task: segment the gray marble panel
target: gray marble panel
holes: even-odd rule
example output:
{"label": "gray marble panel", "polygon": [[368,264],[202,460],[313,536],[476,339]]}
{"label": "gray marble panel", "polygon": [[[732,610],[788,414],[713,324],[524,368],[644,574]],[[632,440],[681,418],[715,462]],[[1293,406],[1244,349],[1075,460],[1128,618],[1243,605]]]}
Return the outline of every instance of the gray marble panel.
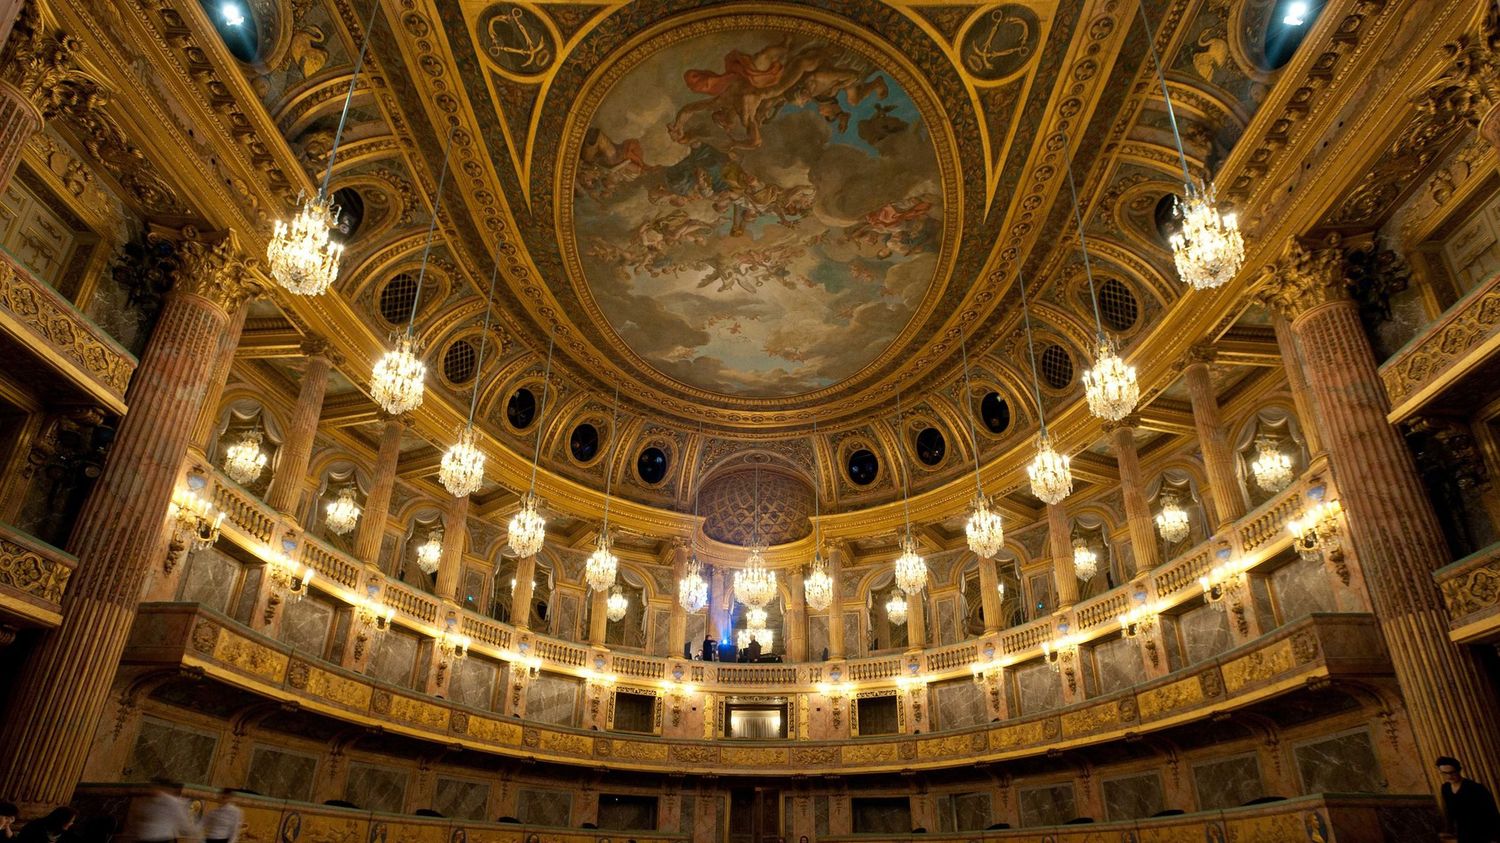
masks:
{"label": "gray marble panel", "polygon": [[1203,605],[1179,615],[1180,631],[1187,665],[1191,665],[1214,657],[1230,649],[1233,643],[1226,612],[1210,605]]}
{"label": "gray marble panel", "polygon": [[1337,606],[1328,572],[1320,559],[1304,560],[1299,559],[1274,571],[1270,579],[1271,588],[1280,610],[1281,623],[1289,623],[1310,613],[1335,611]]}
{"label": "gray marble panel", "polygon": [[189,553],[181,587],[181,601],[200,603],[227,614],[240,577],[241,564],[210,547]]}
{"label": "gray marble panel", "polygon": [[1121,637],[1108,640],[1093,647],[1093,651],[1099,693],[1105,695],[1126,689],[1142,681],[1144,677],[1144,667],[1138,642]]}
{"label": "gray marble panel", "polygon": [[256,599],[264,569],[263,565],[247,566],[244,571],[244,576],[236,598],[228,611],[234,619],[241,623],[253,626],[257,625],[252,618],[255,608]]}
{"label": "gray marble panel", "polygon": [[1159,621],[1161,628],[1161,638],[1164,644],[1166,662],[1170,669],[1179,669],[1185,665],[1185,661],[1181,644],[1180,625],[1176,615],[1162,615]]}
{"label": "gray marble panel", "polygon": [[491,709],[499,667],[483,658],[472,655],[457,664],[450,680],[449,699],[462,705],[486,710]]}
{"label": "gray marble panel", "polygon": [[1042,787],[1026,788],[1018,790],[1020,810],[1020,826],[1025,827],[1061,824],[1077,816],[1073,783],[1061,783]]}
{"label": "gray marble panel", "polygon": [[867,644],[861,631],[860,614],[856,612],[845,612],[843,618],[845,629],[844,643],[847,657],[863,657],[867,650]]}
{"label": "gray marble panel", "polygon": [[599,828],[620,831],[654,831],[657,825],[658,797],[652,796],[600,794],[596,821]]}
{"label": "gray marble panel", "polygon": [[809,659],[815,661],[822,660],[824,651],[829,647],[829,634],[828,619],[826,615],[808,615],[808,639],[809,643],[808,650]]}
{"label": "gray marble panel", "polygon": [[437,777],[433,809],[450,818],[483,821],[490,819],[487,815],[487,806],[490,786],[484,782],[442,777]]}
{"label": "gray marble panel", "polygon": [[572,802],[572,794],[567,791],[532,789],[519,789],[517,793],[517,817],[522,823],[551,826],[566,827],[570,825]]}
{"label": "gray marble panel", "polygon": [[1251,599],[1251,609],[1261,629],[1267,632],[1275,629],[1278,625],[1277,613],[1271,595],[1271,585],[1267,577],[1252,574],[1247,577]]}
{"label": "gray marble panel", "polygon": [[1142,774],[1104,780],[1102,790],[1106,820],[1113,821],[1140,819],[1150,817],[1163,809],[1163,789],[1160,776],[1156,771]]}
{"label": "gray marble panel", "polygon": [[1214,810],[1238,806],[1265,795],[1257,758],[1251,754],[1201,763],[1193,766],[1193,775],[1198,802],[1197,810]]}
{"label": "gray marble panel", "polygon": [[676,831],[686,834],[692,834],[697,808],[697,798],[695,794],[683,793],[680,800],[679,825]]}
{"label": "gray marble panel", "polygon": [[412,687],[418,648],[418,641],[416,637],[396,630],[390,630],[379,636],[371,653],[366,669],[366,674],[379,680],[404,687]]}
{"label": "gray marble panel", "polygon": [[1294,753],[1304,793],[1375,792],[1384,792],[1387,788],[1368,732],[1363,730],[1311,742],[1295,747]]}
{"label": "gray marble panel", "polygon": [[648,653],[668,657],[681,654],[671,654],[668,647],[670,627],[670,615],[669,610],[653,609],[651,613],[651,633]]}
{"label": "gray marble panel", "polygon": [[460,595],[464,607],[472,611],[480,611],[487,604],[486,600],[487,584],[489,580],[485,570],[469,566],[464,567]]}
{"label": "gray marble panel", "polygon": [[982,725],[989,721],[984,688],[967,679],[937,683],[930,688],[936,730],[953,730]]}
{"label": "gray marble panel", "polygon": [[1057,708],[1062,704],[1061,676],[1048,665],[1039,663],[1018,668],[1013,674],[1016,685],[1020,710],[1024,716]]}
{"label": "gray marble panel", "polygon": [[974,831],[986,829],[992,822],[992,801],[990,793],[977,792],[952,794],[951,801],[954,831]]}
{"label": "gray marble panel", "polygon": [[318,598],[308,597],[298,601],[283,603],[282,616],[278,636],[280,640],[294,647],[299,651],[322,657],[325,651],[335,612],[332,605]]}
{"label": "gray marble panel", "polygon": [[575,595],[567,594],[560,594],[553,604],[552,621],[552,631],[555,636],[570,641],[578,641],[580,637],[578,629],[579,605],[578,599]]}
{"label": "gray marble panel", "polygon": [[864,834],[907,835],[913,828],[910,800],[906,798],[878,797],[880,798],[851,798],[851,808],[854,834]]}
{"label": "gray marble panel", "polygon": [[287,752],[277,748],[257,746],[253,752],[245,787],[268,797],[311,802],[317,767],[317,757]]}
{"label": "gray marble panel", "polygon": [[[692,652],[698,652],[701,648],[701,643],[706,634],[707,624],[706,612],[699,612],[687,615],[685,642],[692,646]],[[680,656],[680,653],[672,655]]]}
{"label": "gray marble panel", "polygon": [[404,770],[355,762],[350,764],[344,799],[365,810],[388,813],[402,813],[405,808],[405,797],[408,775]]}
{"label": "gray marble panel", "polygon": [[542,673],[527,690],[526,719],[552,725],[579,726],[578,701],[582,684],[573,679],[554,674]]}
{"label": "gray marble panel", "polygon": [[829,836],[831,804],[831,799],[827,795],[814,796],[814,811],[815,833],[818,838]]}
{"label": "gray marble panel", "polygon": [[196,732],[155,718],[145,717],[142,721],[137,739],[122,773],[122,779],[126,781],[145,781],[160,777],[191,784],[207,784],[217,743],[217,736]]}
{"label": "gray marble panel", "polygon": [[937,602],[938,637],[942,645],[948,645],[956,643],[961,639],[956,619],[953,599],[945,599]]}

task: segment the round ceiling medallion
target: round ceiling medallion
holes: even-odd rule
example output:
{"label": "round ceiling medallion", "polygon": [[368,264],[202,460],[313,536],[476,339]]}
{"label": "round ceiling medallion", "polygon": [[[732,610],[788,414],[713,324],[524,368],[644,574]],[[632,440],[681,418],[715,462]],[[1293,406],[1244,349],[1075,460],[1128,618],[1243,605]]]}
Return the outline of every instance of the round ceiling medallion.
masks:
{"label": "round ceiling medallion", "polygon": [[903,330],[921,313],[950,253],[943,234],[952,221],[930,115],[937,113],[898,62],[852,34],[819,21],[783,15],[747,14],[712,17],[668,28],[611,64],[595,80],[564,152],[559,230],[573,282],[629,353],[670,381],[716,395],[777,399],[838,385],[897,349]]}

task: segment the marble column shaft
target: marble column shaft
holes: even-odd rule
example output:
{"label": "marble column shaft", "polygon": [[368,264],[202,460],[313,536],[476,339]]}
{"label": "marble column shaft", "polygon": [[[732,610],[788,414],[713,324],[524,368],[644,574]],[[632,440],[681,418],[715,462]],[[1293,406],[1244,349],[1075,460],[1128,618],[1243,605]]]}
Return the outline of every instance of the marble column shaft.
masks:
{"label": "marble column shaft", "polygon": [[1046,506],[1050,550],[1052,558],[1058,610],[1070,609],[1079,600],[1079,587],[1072,554],[1071,533],[1066,509],[1062,503]]}
{"label": "marble column shaft", "polygon": [[1134,561],[1134,574],[1139,575],[1150,571],[1157,563],[1157,538],[1149,505],[1146,500],[1135,442],[1132,418],[1115,423],[1110,433],[1119,471],[1122,494]]}
{"label": "marble column shaft", "polygon": [[1195,426],[1219,527],[1237,519],[1245,513],[1245,503],[1234,468],[1234,459],[1221,421],[1218,402],[1213,388],[1208,361],[1200,356],[1189,362],[1184,371],[1184,379],[1190,398]]}
{"label": "marble column shaft", "polygon": [[211,377],[206,397],[192,426],[189,445],[208,451],[208,441],[217,423],[220,403],[232,369],[235,352],[239,345],[249,308],[249,304],[243,304],[230,314],[228,324],[218,339],[218,346],[215,352],[216,367]]}
{"label": "marble column shaft", "polygon": [[1302,357],[1295,334],[1287,317],[1278,312],[1273,315],[1273,327],[1283,362],[1283,367],[1306,450],[1310,456],[1323,452],[1322,438],[1316,407],[1310,394]]}
{"label": "marble column shaft", "polygon": [[307,358],[307,365],[301,380],[297,400],[291,421],[278,455],[276,468],[267,493],[267,504],[279,512],[294,514],[305,483],[327,386],[333,363],[326,342],[318,340],[304,343],[302,349]]}
{"label": "marble column shaft", "polygon": [[389,515],[389,509],[397,473],[401,440],[405,424],[404,417],[387,415],[383,424],[372,485],[367,497],[358,525],[353,555],[359,560],[372,564],[379,565],[382,543]]}
{"label": "marble column shaft", "polygon": [[786,618],[785,631],[786,643],[785,650],[790,660],[799,662],[807,660],[808,652],[807,619],[807,608],[805,598],[805,585],[804,572],[799,568],[788,571],[787,576],[788,599],[786,606]]}
{"label": "marble column shaft", "polygon": [[601,646],[606,642],[608,618],[607,616],[609,591],[590,590],[590,617],[588,643]]}
{"label": "marble column shaft", "polygon": [[842,573],[847,560],[847,550],[841,545],[830,547],[826,557],[833,586],[833,596],[827,611],[828,621],[828,650],[830,659],[842,659],[847,657],[842,605]]}
{"label": "marble column shaft", "polygon": [[723,638],[725,628],[722,623],[722,615],[719,608],[726,592],[726,578],[722,570],[716,567],[709,572],[710,591],[708,604],[705,609],[706,617],[706,635],[717,643]]}
{"label": "marble column shaft", "polygon": [[908,643],[908,648],[919,648],[927,646],[927,626],[923,598],[924,591],[907,595],[908,615],[906,623]]}
{"label": "marble column shaft", "polygon": [[981,605],[985,634],[995,634],[1005,627],[1001,616],[1002,605],[999,593],[999,581],[996,562],[992,559],[981,557],[977,560],[981,593]]}
{"label": "marble column shaft", "polygon": [[449,498],[444,517],[444,537],[441,557],[435,583],[436,596],[444,600],[457,602],[463,564],[464,545],[467,532],[467,518],[470,502],[470,495]]}
{"label": "marble column shaft", "polygon": [[[667,595],[671,600],[668,631],[667,651],[664,655],[671,658],[682,658],[686,642],[687,613],[674,590]],[[673,543],[673,580],[674,586],[681,583],[687,574],[690,553],[690,549],[685,541],[678,540]]]}
{"label": "marble column shaft", "polygon": [[512,590],[510,613],[510,622],[519,629],[528,629],[535,586],[536,562],[535,556],[525,556],[517,560],[514,586]]}
{"label": "marble column shaft", "polygon": [[84,764],[132,624],[148,570],[164,560],[167,510],[190,442],[192,424],[208,396],[230,314],[243,303],[251,282],[232,234],[213,241],[193,240],[179,244],[176,278],[127,392],[128,406],[106,464],[75,524],[69,548],[80,560],[62,602],[62,621],[31,654],[13,686],[16,690],[0,729],[0,790],[27,812],[68,802]]}

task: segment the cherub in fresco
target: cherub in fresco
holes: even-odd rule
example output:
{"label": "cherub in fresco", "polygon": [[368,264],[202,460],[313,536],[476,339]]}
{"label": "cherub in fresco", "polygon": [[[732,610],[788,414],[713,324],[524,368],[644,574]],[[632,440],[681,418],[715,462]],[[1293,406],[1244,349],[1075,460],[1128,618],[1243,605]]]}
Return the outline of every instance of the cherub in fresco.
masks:
{"label": "cherub in fresco", "polygon": [[883,260],[897,254],[909,256],[923,249],[931,239],[934,227],[927,213],[934,207],[931,199],[920,197],[908,197],[885,205],[865,215],[864,219],[846,228],[840,240],[874,248],[876,257]]}
{"label": "cherub in fresco", "polygon": [[577,181],[580,190],[601,202],[613,196],[623,186],[633,182],[652,169],[645,161],[642,145],[638,138],[629,138],[616,143],[597,127],[591,127],[586,133],[579,155],[580,166]]}
{"label": "cherub in fresco", "polygon": [[768,247],[760,247],[741,250],[727,257],[716,256],[704,261],[711,271],[698,281],[697,288],[702,289],[718,282],[717,292],[728,292],[737,286],[746,292],[757,293],[769,279],[792,289],[795,284],[787,264],[805,254],[805,249],[794,244],[784,243]]}
{"label": "cherub in fresco", "polygon": [[734,49],[725,56],[723,73],[700,69],[690,69],[684,73],[684,83],[693,92],[703,94],[706,98],[684,104],[667,128],[670,136],[679,142],[687,142],[683,127],[688,119],[699,112],[708,111],[713,121],[727,132],[737,119],[744,126],[754,114],[753,105],[747,112],[746,103],[752,101],[758,106],[760,99],[755,92],[777,87],[786,69],[785,60],[790,50],[791,36],[786,36],[752,55]]}
{"label": "cherub in fresco", "polygon": [[[812,210],[816,194],[812,185],[798,185],[788,188],[761,179],[737,166],[724,174],[731,188],[720,194],[731,214],[731,237],[743,234],[746,225],[764,216],[775,215],[779,223],[787,227],[795,227],[798,221]],[[716,201],[715,210],[725,210]]]}

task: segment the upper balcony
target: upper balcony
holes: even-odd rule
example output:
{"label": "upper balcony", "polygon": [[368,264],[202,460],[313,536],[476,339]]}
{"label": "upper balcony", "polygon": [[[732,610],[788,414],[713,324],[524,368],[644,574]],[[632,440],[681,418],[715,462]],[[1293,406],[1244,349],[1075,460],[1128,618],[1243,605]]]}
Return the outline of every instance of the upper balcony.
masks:
{"label": "upper balcony", "polygon": [[1391,406],[1388,419],[1394,424],[1413,416],[1417,411],[1444,394],[1462,392],[1454,389],[1464,384],[1475,385],[1492,371],[1488,362],[1500,344],[1500,273],[1470,291],[1379,367]]}
{"label": "upper balcony", "polygon": [[0,521],[0,621],[9,616],[18,624],[54,627],[61,621],[61,600],[68,582],[77,564],[76,558]]}

